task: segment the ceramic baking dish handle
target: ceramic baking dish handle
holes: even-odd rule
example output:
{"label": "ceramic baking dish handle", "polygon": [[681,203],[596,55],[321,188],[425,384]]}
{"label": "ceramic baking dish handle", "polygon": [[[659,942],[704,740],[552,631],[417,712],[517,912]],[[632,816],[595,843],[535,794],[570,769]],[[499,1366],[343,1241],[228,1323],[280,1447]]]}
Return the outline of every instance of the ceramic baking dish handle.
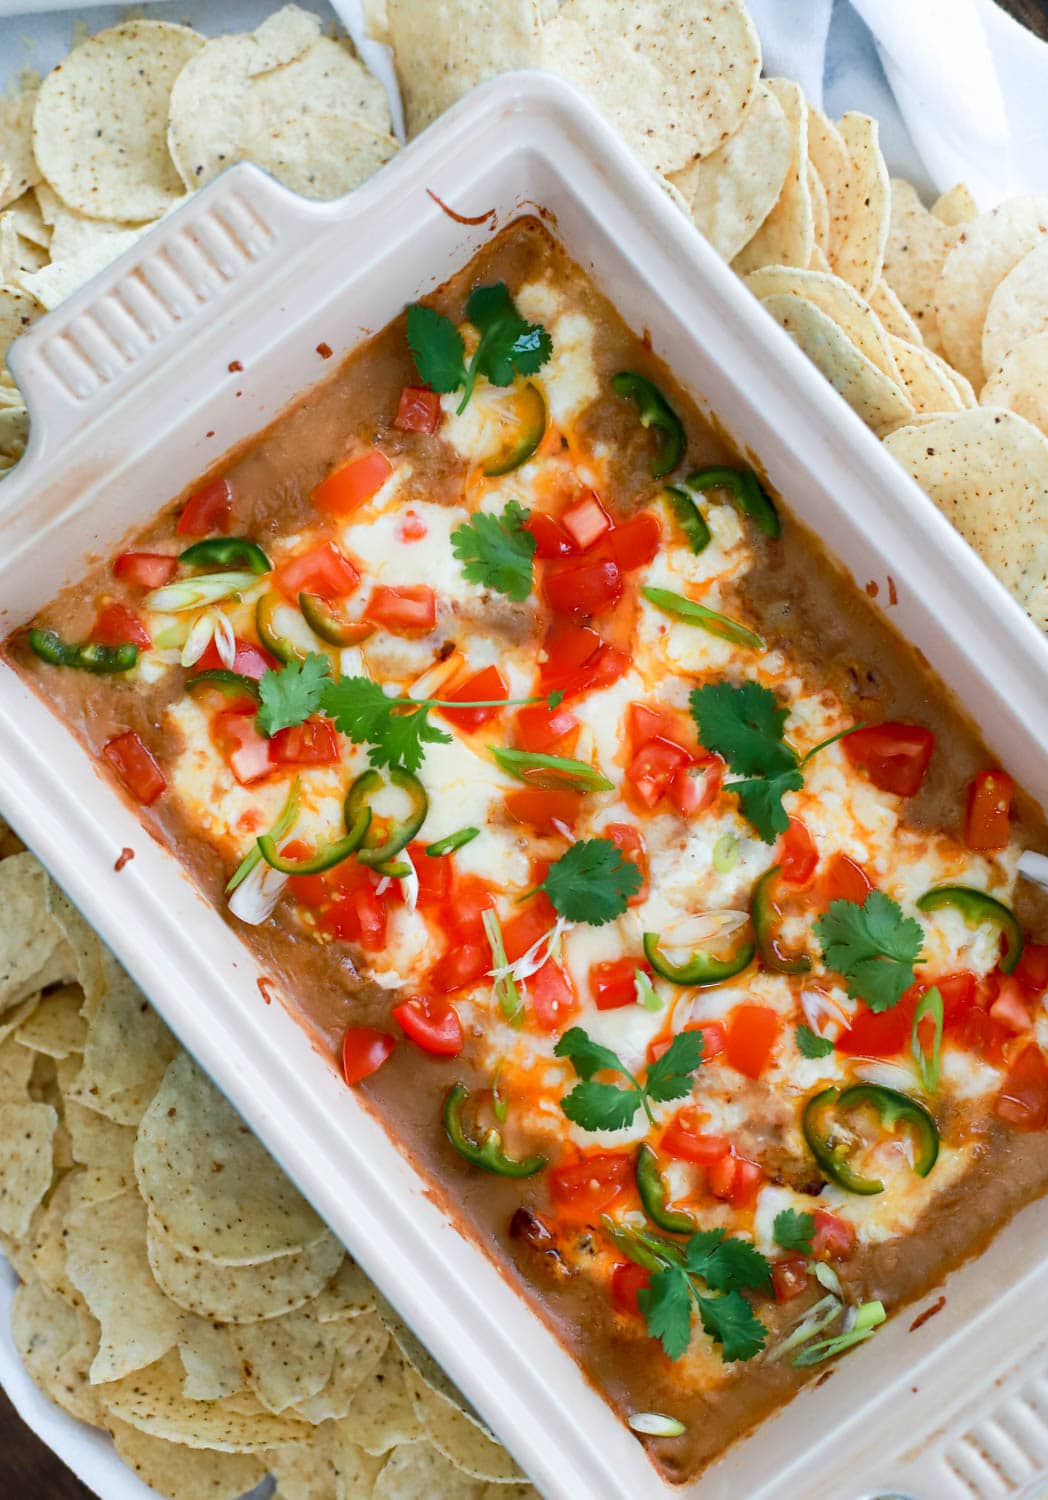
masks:
{"label": "ceramic baking dish handle", "polygon": [[27,331],[12,347],[9,363],[29,408],[30,440],[19,474],[55,457],[62,445],[138,386],[198,329],[204,329],[227,303],[245,294],[259,277],[272,277],[272,262],[292,254],[315,235],[320,206],[291,192],[256,167],[242,162],[232,167],[150,230],[143,238]]}

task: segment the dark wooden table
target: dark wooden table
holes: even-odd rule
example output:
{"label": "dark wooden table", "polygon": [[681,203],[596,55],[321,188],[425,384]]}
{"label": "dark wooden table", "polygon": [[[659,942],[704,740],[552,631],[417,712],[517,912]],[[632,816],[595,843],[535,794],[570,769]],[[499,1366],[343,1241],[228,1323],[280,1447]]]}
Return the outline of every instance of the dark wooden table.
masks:
{"label": "dark wooden table", "polygon": [[[93,1493],[80,1483],[20,1421],[4,1394],[0,1390],[0,1494],[27,1500],[94,1500]],[[1048,0],[999,0],[1003,7],[1039,35],[1048,40]]]}

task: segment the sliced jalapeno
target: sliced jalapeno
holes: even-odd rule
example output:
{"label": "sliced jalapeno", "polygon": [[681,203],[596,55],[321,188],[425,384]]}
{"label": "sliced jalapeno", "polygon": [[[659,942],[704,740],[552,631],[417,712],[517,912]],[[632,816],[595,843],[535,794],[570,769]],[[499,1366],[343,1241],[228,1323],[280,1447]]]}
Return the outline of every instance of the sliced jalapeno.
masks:
{"label": "sliced jalapeno", "polygon": [[376,627],[369,622],[361,619],[351,621],[343,619],[332,607],[329,602],[318,595],[300,592],[298,597],[300,609],[309,627],[321,640],[338,647],[345,647],[358,644],[372,635]]}
{"label": "sliced jalapeno", "polygon": [[216,565],[222,568],[236,568],[245,569],[258,576],[272,571],[272,563],[262,548],[255,543],[243,537],[217,537],[198,541],[179,554],[178,561],[184,565],[196,567]]}
{"label": "sliced jalapeno", "polygon": [[736,621],[680,594],[661,588],[644,586],[641,591],[644,597],[657,608],[671,616],[696,626],[715,636],[735,644],[761,650],[765,650],[765,643],[761,637]]}
{"label": "sliced jalapeno", "polygon": [[708,524],[692,497],[683,489],[675,486],[667,486],[662,494],[673,517],[683,533],[692,553],[698,555],[709,545],[711,534]]}
{"label": "sliced jalapeno", "polygon": [[298,861],[283,858],[278,851],[276,838],[271,834],[261,835],[257,841],[258,849],[268,865],[282,873],[289,875],[312,875],[322,873],[338,865],[358,850],[366,835],[371,821],[371,809],[364,806],[345,837],[326,846],[307,859]]}
{"label": "sliced jalapeno", "polygon": [[546,402],[540,390],[530,381],[513,391],[519,416],[519,423],[515,435],[499,454],[484,467],[483,472],[486,477],[497,477],[511,472],[522,466],[536,451],[545,434],[548,420]]}
{"label": "sliced jalapeno", "polygon": [[656,974],[678,985],[690,987],[710,987],[721,983],[742,972],[753,960],[756,945],[749,939],[742,942],[733,955],[724,959],[718,959],[704,949],[696,950],[684,964],[674,966],[660,951],[660,938],[658,933],[648,932],[643,935],[643,946],[646,958]]}
{"label": "sliced jalapeno", "polygon": [[346,794],[344,815],[347,828],[353,828],[364,809],[373,810],[373,801],[388,783],[406,794],[410,803],[409,812],[403,819],[392,820],[381,836],[372,825],[358,854],[358,862],[376,868],[391,860],[412,840],[423,824],[428,811],[428,795],[418,777],[402,768],[392,767],[383,771],[371,767],[355,779]]}
{"label": "sliced jalapeno", "polygon": [[53,630],[34,628],[28,632],[29,646],[39,658],[51,665],[77,669],[97,674],[114,674],[128,671],[136,665],[138,657],[138,646],[132,643],[125,643],[115,646],[103,645],[91,642],[74,643],[65,641]]}
{"label": "sliced jalapeno", "polygon": [[752,469],[736,469],[724,466],[713,466],[691,474],[682,482],[685,490],[704,492],[710,489],[724,489],[730,492],[732,502],[741,513],[750,517],[765,535],[774,538],[780,535],[781,527],[777,512]]}
{"label": "sliced jalapeno", "polygon": [[846,1191],[865,1196],[879,1194],[886,1187],[881,1179],[864,1177],[850,1164],[855,1142],[851,1134],[836,1129],[838,1117],[853,1109],[868,1105],[874,1109],[881,1123],[892,1132],[900,1124],[912,1127],[917,1147],[913,1168],[918,1176],[927,1177],[935,1164],[939,1150],[938,1128],[930,1112],[916,1100],[901,1092],[879,1084],[858,1084],[841,1091],[832,1086],[814,1095],[806,1104],[802,1119],[802,1130],[807,1144],[824,1175]]}
{"label": "sliced jalapeno", "polygon": [[447,855],[466,845],[480,834],[480,828],[468,826],[451,833],[425,847],[425,853],[428,857],[439,858]]}
{"label": "sliced jalapeno", "polygon": [[667,1208],[668,1192],[654,1151],[643,1143],[638,1150],[635,1166],[635,1180],[644,1211],[656,1226],[671,1233],[689,1235],[696,1231],[698,1224],[690,1215]]}
{"label": "sliced jalapeno", "polygon": [[202,670],[193,674],[186,682],[186,691],[192,693],[200,686],[215,688],[228,698],[250,697],[256,702],[261,700],[257,681],[240,673],[224,668]]}
{"label": "sliced jalapeno", "polygon": [[998,966],[1004,974],[1012,974],[1022,955],[1024,943],[1021,927],[1015,915],[1009,907],[984,891],[964,886],[947,885],[930,889],[915,904],[923,912],[932,912],[945,908],[952,908],[959,911],[968,926],[974,927],[988,921],[999,928],[1005,944],[1005,949]]}
{"label": "sliced jalapeno", "polygon": [[649,466],[653,477],[660,478],[672,471],[682,460],[685,449],[685,432],[680,418],[657,386],[645,376],[633,371],[622,371],[613,376],[611,383],[613,391],[620,396],[632,399],[637,406],[642,427],[655,429],[658,441],[657,451]]}
{"label": "sliced jalapeno", "polygon": [[461,1157],[470,1163],[494,1174],[510,1178],[526,1178],[532,1176],[547,1165],[547,1156],[537,1154],[519,1159],[507,1155],[503,1148],[500,1129],[492,1128],[486,1132],[482,1141],[478,1141],[468,1133],[462,1118],[463,1109],[469,1098],[469,1092],[463,1084],[457,1083],[449,1091],[444,1101],[443,1122],[448,1140]]}
{"label": "sliced jalapeno", "polygon": [[811,968],[811,959],[805,954],[790,955],[781,949],[777,928],[778,913],[774,900],[774,889],[781,867],[774,866],[758,879],[753,889],[751,901],[751,913],[757,949],[763,966],[770,971],[783,974],[797,974],[809,972]]}
{"label": "sliced jalapeno", "polygon": [[[255,613],[256,627],[262,645],[283,663],[302,662],[311,654],[311,648],[303,641],[294,639],[281,624],[278,617],[278,611],[285,610],[292,624],[299,622],[301,618],[279,593],[272,591],[261,596],[258,600]],[[328,655],[336,664],[338,659],[337,652],[328,651]]]}
{"label": "sliced jalapeno", "polygon": [[567,757],[494,746],[488,746],[494,758],[503,771],[530,786],[551,790],[558,789],[577,791],[606,791],[615,789],[613,783],[589,763]]}

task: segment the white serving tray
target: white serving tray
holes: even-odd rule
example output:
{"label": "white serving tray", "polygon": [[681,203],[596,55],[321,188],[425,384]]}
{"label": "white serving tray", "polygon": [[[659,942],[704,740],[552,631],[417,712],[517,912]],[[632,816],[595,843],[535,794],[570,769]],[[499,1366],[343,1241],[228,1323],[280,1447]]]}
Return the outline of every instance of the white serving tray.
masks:
{"label": "white serving tray", "polygon": [[[0,487],[0,635],[19,624],[212,463],[330,370],[315,352],[323,340],[340,357],[468,260],[496,227],[459,225],[435,204],[427,188],[467,216],[495,207],[499,226],[535,208],[636,329],[649,329],[653,346],[859,580],[896,581],[895,621],[956,689],[1009,769],[1048,805],[1048,646],[1003,588],[721,262],[593,110],[562,82],[525,72],[500,78],[462,102],[377,176],[339,203],[306,203],[247,165],[232,168],[22,338],[10,361],[28,399],[32,433],[24,461]],[[279,1006],[262,1004],[256,964],[45,706],[5,667],[0,667],[0,807],[109,942],[176,1032],[552,1500],[865,1500],[888,1492],[928,1500],[1028,1500],[1048,1468],[1048,1336],[1037,1313],[1048,1297],[1048,1201],[1025,1210],[982,1258],[948,1280],[946,1309],[913,1334],[905,1311],[839,1366],[828,1386],[806,1392],[684,1490],[667,1485],[550,1333],[483,1254],[449,1224],[412,1167]],[[137,854],[119,875],[112,866],[123,845]]]}

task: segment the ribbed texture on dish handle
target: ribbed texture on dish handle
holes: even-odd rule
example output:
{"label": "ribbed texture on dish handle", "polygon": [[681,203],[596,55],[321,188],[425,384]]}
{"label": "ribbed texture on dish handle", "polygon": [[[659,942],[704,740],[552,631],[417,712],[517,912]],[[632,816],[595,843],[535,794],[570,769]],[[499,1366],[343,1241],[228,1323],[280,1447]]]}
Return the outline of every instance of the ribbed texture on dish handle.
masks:
{"label": "ribbed texture on dish handle", "polygon": [[1042,1360],[1040,1368],[1026,1369],[1022,1380],[995,1401],[988,1395],[980,1417],[944,1443],[940,1458],[943,1493],[960,1500],[1005,1500],[1032,1495],[1043,1496],[1048,1466],[1048,1370]]}
{"label": "ribbed texture on dish handle", "polygon": [[26,332],[12,349],[11,366],[30,410],[31,444],[25,463],[51,456],[57,444],[142,381],[196,325],[201,326],[259,270],[309,237],[315,226],[312,206],[251,165],[237,164],[147,233],[144,238]]}

